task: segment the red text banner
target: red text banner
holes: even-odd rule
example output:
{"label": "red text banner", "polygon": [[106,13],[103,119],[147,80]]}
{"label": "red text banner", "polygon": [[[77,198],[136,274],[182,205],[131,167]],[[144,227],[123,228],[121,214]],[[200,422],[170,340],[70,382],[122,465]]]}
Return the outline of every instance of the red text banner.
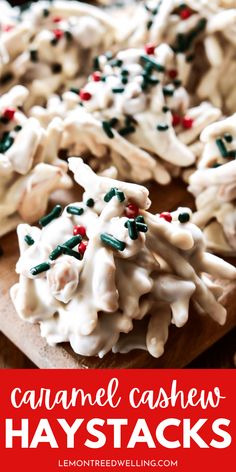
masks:
{"label": "red text banner", "polygon": [[170,470],[182,472],[234,470],[236,430],[236,410],[235,405],[236,373],[232,370],[59,370],[2,370],[0,374],[1,378],[0,397],[0,454],[1,470],[30,472],[35,471],[55,472],[76,471],[111,471],[121,467],[125,471],[149,471]]}

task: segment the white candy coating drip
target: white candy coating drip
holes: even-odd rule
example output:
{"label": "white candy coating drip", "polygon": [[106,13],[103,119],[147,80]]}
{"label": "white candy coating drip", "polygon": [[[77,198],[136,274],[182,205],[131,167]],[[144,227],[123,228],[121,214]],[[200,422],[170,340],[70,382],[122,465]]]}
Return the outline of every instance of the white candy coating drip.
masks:
{"label": "white candy coating drip", "polygon": [[[189,189],[192,192],[196,199],[197,212],[193,215],[193,221],[203,229],[206,237],[208,247],[218,252],[236,254],[236,209],[235,205],[236,193],[236,164],[235,157],[228,156],[223,157],[216,143],[219,138],[225,147],[226,153],[236,151],[236,113],[230,117],[210,125],[204,130],[201,136],[201,140],[205,146],[197,170],[191,175]],[[227,143],[227,135],[229,140]]]}
{"label": "white candy coating drip", "polygon": [[57,157],[61,139],[62,129],[62,121],[58,118],[54,118],[48,126],[43,129],[39,121],[35,118],[27,118],[20,108],[29,95],[27,89],[22,86],[15,86],[7,93],[0,97],[0,116],[4,116],[4,112],[13,110],[14,114],[12,119],[0,123],[0,130],[1,146],[4,146],[4,133],[8,133],[8,139],[12,139],[13,143],[7,148],[3,148],[0,154],[0,236],[14,229],[22,221],[32,223],[45,214],[49,197],[54,190],[71,187],[71,180],[66,174],[68,165]]}
{"label": "white candy coating drip", "polygon": [[[180,208],[171,214],[172,222],[167,221],[159,215],[153,215],[148,210],[150,203],[147,189],[139,185],[122,182],[106,177],[96,175],[80,158],[69,158],[69,165],[78,183],[85,189],[82,202],[76,202],[71,206],[85,210],[79,215],[71,215],[66,207],[62,214],[41,229],[20,224],[17,229],[20,248],[20,257],[16,267],[20,282],[11,288],[11,296],[18,314],[27,321],[40,323],[41,333],[51,345],[68,341],[76,353],[88,356],[98,355],[102,357],[111,350],[115,352],[126,352],[136,347],[147,349],[152,356],[157,357],[162,355],[168,335],[168,328],[171,322],[181,328],[188,320],[190,298],[200,311],[210,316],[220,324],[224,324],[226,317],[226,311],[218,300],[222,289],[212,282],[210,276],[234,280],[236,276],[236,269],[217,257],[206,252],[202,231],[187,219],[191,217],[191,211],[186,208]],[[55,260],[50,260],[49,255],[58,245],[62,245],[72,237],[74,225],[86,228],[87,248],[81,261],[69,254],[59,255]],[[126,226],[129,219],[126,215],[127,207],[131,203],[139,208],[139,215],[144,217],[146,232],[139,231],[134,237]],[[100,238],[104,233],[112,236],[126,247],[112,248]],[[37,275],[32,274],[31,269],[45,261],[50,261],[50,269]],[[35,243],[29,247],[24,237],[30,235]],[[178,218],[180,213],[185,215],[186,223],[181,223]],[[110,189],[118,189],[120,193],[112,197]],[[94,206],[87,206],[88,199],[93,199]],[[78,256],[79,248],[74,246],[73,250]],[[140,222],[136,221],[136,231]]]}

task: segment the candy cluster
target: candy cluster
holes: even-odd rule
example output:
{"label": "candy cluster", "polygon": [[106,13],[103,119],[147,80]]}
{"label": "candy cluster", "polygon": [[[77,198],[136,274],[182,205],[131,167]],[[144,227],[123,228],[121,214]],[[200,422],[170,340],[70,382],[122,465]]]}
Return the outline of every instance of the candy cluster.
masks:
{"label": "candy cluster", "polygon": [[197,211],[194,215],[194,222],[202,228],[203,228],[208,247],[212,250],[218,252],[232,255],[236,253],[236,208],[235,204],[236,192],[236,113],[230,117],[210,125],[202,132],[201,139],[204,145],[204,150],[197,170],[191,175],[189,189],[195,197]]}
{"label": "candy cluster", "polygon": [[102,10],[87,4],[71,1],[47,1],[35,2],[21,9],[11,8],[7,2],[1,1],[1,20],[0,76],[0,91],[4,91],[13,85],[20,83],[27,86],[30,93],[27,102],[27,108],[37,103],[42,103],[55,92],[61,92],[72,80],[80,82],[82,76],[88,73],[94,55],[111,46],[114,41],[115,30],[112,20]]}
{"label": "candy cluster", "polygon": [[191,98],[182,83],[182,77],[178,65],[177,56],[166,43],[156,47],[147,44],[144,48],[127,49],[114,54],[110,52],[94,58],[94,71],[90,76],[88,81],[81,89],[72,88],[62,96],[62,103],[49,101],[47,108],[37,107],[32,108],[32,114],[43,122],[47,116],[60,116],[64,119],[63,147],[67,149],[68,154],[82,154],[88,156],[88,161],[95,170],[100,172],[113,166],[117,169],[119,178],[126,179],[127,174],[134,182],[144,182],[152,179],[161,184],[168,184],[172,177],[179,174],[180,170],[193,164],[199,156],[201,148],[198,136],[206,126],[220,117],[221,111],[205,101],[197,106],[191,106]]}
{"label": "candy cluster", "polygon": [[60,206],[56,206],[50,214],[40,220],[41,228],[24,224],[17,227],[21,255],[17,265],[20,282],[11,288],[11,296],[18,314],[27,321],[40,323],[41,333],[50,344],[69,342],[76,353],[90,356],[95,355],[104,356],[108,351],[125,352],[138,347],[146,349],[155,357],[162,356],[170,322],[181,328],[189,318],[189,304],[190,298],[199,311],[207,314],[220,324],[225,323],[226,311],[218,300],[222,289],[213,283],[209,275],[234,280],[236,276],[236,269],[217,257],[206,252],[202,232],[191,221],[191,211],[184,207],[174,212],[155,215],[148,211],[150,203],[146,187],[97,176],[81,159],[69,158],[69,165],[77,182],[85,189],[82,201],[68,205],[63,212]]}
{"label": "candy cluster", "polygon": [[68,188],[72,183],[67,174],[67,163],[58,158],[58,153],[62,131],[62,124],[59,118],[54,118],[44,130],[38,120],[32,117],[28,119],[22,111],[22,106],[27,99],[29,91],[24,87],[19,85],[14,87],[7,93],[0,96],[0,236],[16,228],[17,224],[22,221],[33,222],[45,213],[50,195],[54,190]]}

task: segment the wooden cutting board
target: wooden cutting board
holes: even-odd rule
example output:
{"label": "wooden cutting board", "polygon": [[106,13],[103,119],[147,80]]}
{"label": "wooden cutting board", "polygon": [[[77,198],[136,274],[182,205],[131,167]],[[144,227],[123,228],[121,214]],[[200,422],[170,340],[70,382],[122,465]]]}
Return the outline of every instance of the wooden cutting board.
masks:
{"label": "wooden cutting board", "polygon": [[[236,284],[224,282],[223,286],[224,290],[222,301],[228,312],[227,322],[223,327],[219,326],[208,317],[198,315],[191,306],[189,321],[181,330],[171,325],[169,338],[167,342],[164,355],[158,359],[154,359],[146,352],[137,350],[127,354],[108,354],[102,359],[92,357],[88,358],[74,354],[68,344],[51,347],[46,344],[45,340],[41,338],[38,325],[32,325],[20,320],[15,311],[9,296],[9,288],[18,280],[15,271],[15,265],[18,258],[18,247],[16,234],[12,233],[2,238],[1,243],[4,253],[0,260],[0,330],[23,352],[40,368],[78,368],[82,369],[91,368],[183,368],[228,332],[236,326]],[[150,194],[153,202],[152,211],[156,212],[173,210],[179,206],[188,206],[193,207],[193,200],[180,182],[176,180],[166,187],[160,187],[154,184],[150,186]],[[58,202],[63,204],[79,200],[81,195],[79,187],[67,192],[57,192],[54,196],[52,203]]]}

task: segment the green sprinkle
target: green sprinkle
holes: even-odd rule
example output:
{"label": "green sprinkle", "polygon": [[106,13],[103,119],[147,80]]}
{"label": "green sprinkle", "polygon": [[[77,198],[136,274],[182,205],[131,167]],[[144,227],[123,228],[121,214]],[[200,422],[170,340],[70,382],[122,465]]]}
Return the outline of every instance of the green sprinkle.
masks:
{"label": "green sprinkle", "polygon": [[68,213],[72,215],[77,215],[79,216],[83,214],[84,213],[84,209],[80,207],[70,206],[68,206],[66,210],[67,212]]}
{"label": "green sprinkle", "polygon": [[102,233],[100,236],[101,241],[103,242],[110,247],[117,250],[122,251],[125,249],[126,245],[126,244],[113,236],[107,233]]}
{"label": "green sprinkle", "polygon": [[114,135],[110,125],[109,122],[105,121],[102,121],[102,125],[103,129],[106,134],[110,139],[114,138]]}
{"label": "green sprinkle", "polygon": [[149,84],[154,85],[158,85],[160,82],[161,81],[157,78],[153,76],[148,76],[146,79]]}
{"label": "green sprinkle", "polygon": [[114,87],[116,88],[112,88],[112,92],[115,93],[123,93],[125,89],[122,87]]}
{"label": "green sprinkle", "polygon": [[154,21],[150,20],[147,22],[147,30],[150,30],[152,26],[153,22]]}
{"label": "green sprinkle", "polygon": [[148,87],[148,83],[146,79],[144,78],[143,77],[143,81],[141,85],[141,88],[144,92]]}
{"label": "green sprinkle", "polygon": [[78,252],[73,250],[64,244],[60,246],[61,249],[63,254],[75,257],[76,259],[80,260],[82,259],[82,255]]}
{"label": "green sprinkle", "polygon": [[215,168],[219,167],[222,165],[219,163],[215,163],[210,167]]}
{"label": "green sprinkle", "polygon": [[225,133],[224,136],[225,141],[229,143],[231,143],[233,140],[233,136],[231,134],[227,133]]}
{"label": "green sprinkle", "polygon": [[129,126],[132,122],[132,124],[136,124],[137,123],[133,116],[129,115],[126,115],[125,118],[125,122],[126,126]]}
{"label": "green sprinkle", "polygon": [[73,35],[69,30],[65,30],[67,31],[64,31],[64,35],[68,41],[71,41],[73,39]]}
{"label": "green sprinkle", "polygon": [[174,90],[172,86],[164,86],[163,88],[163,92],[164,96],[173,96],[174,94]]}
{"label": "green sprinkle", "polygon": [[123,77],[121,81],[122,83],[122,84],[126,85],[128,83],[128,79],[125,77]]}
{"label": "green sprinkle", "polygon": [[111,61],[110,64],[112,67],[117,67],[115,66],[120,67],[121,67],[123,63],[123,61],[119,59],[115,59]]}
{"label": "green sprinkle", "polygon": [[136,221],[136,227],[138,231],[146,233],[148,230],[148,226],[145,224],[141,222],[137,222],[137,219]]}
{"label": "green sprinkle", "polygon": [[77,235],[75,236],[74,236],[68,240],[64,243],[63,242],[63,246],[65,246],[71,249],[72,249],[78,244],[82,241],[82,237],[81,235]]}
{"label": "green sprinkle", "polygon": [[35,276],[50,269],[50,263],[46,262],[44,262],[30,269],[30,273],[34,276]]}
{"label": "green sprinkle", "polygon": [[182,82],[180,79],[174,79],[173,84],[174,82],[175,87],[177,88],[181,86]]}
{"label": "green sprinkle", "polygon": [[14,139],[10,136],[5,137],[7,138],[3,138],[3,139],[0,143],[0,153],[3,153],[7,151],[12,145],[14,141]]}
{"label": "green sprinkle", "polygon": [[90,207],[91,209],[93,207],[95,203],[94,199],[90,198],[86,201],[86,206]]}
{"label": "green sprinkle", "polygon": [[120,202],[122,203],[125,199],[125,195],[124,192],[119,190],[120,189],[115,189],[115,195],[119,201]]}
{"label": "green sprinkle", "polygon": [[164,106],[163,106],[162,110],[165,114],[166,113],[171,110],[168,108],[170,107]]}
{"label": "green sprinkle", "polygon": [[58,257],[62,255],[63,252],[61,246],[58,246],[50,253],[49,258],[50,260],[54,260],[58,258]]}
{"label": "green sprinkle", "polygon": [[134,240],[138,239],[138,232],[136,227],[136,223],[134,219],[130,219],[127,221],[127,225],[129,236],[132,240]]}
{"label": "green sprinkle", "polygon": [[110,126],[113,127],[117,125],[119,121],[116,117],[113,117],[109,122]]}
{"label": "green sprinkle", "polygon": [[142,215],[138,215],[135,219],[137,223],[145,223],[144,217]]}
{"label": "green sprinkle", "polygon": [[141,55],[141,59],[146,62],[146,63],[151,64],[152,68],[158,71],[159,72],[165,72],[165,67],[162,65],[156,62],[156,60],[147,55]]}
{"label": "green sprinkle", "polygon": [[206,18],[201,18],[203,19],[200,19],[197,25],[197,28],[198,32],[203,31],[205,29],[207,22]]}
{"label": "green sprinkle", "polygon": [[43,11],[43,15],[44,17],[48,17],[50,13],[48,9],[44,8]]}
{"label": "green sprinkle", "polygon": [[58,38],[54,37],[55,38],[51,39],[50,43],[52,43],[50,44],[54,46],[58,44],[59,40]]}
{"label": "green sprinkle", "polygon": [[185,52],[186,49],[188,49],[188,44],[187,37],[182,33],[178,33],[177,36],[177,48],[178,52]]}
{"label": "green sprinkle", "polygon": [[134,133],[136,131],[135,127],[130,125],[131,126],[127,126],[119,130],[119,134],[122,136],[126,136],[127,134]]}
{"label": "green sprinkle", "polygon": [[125,200],[125,196],[124,192],[123,192],[116,188],[112,188],[105,194],[104,199],[105,202],[109,202],[115,195],[119,201],[122,202]]}
{"label": "green sprinkle", "polygon": [[16,127],[15,125],[14,131],[17,132],[21,131],[22,127],[21,125],[17,125]]}
{"label": "green sprinkle", "polygon": [[129,71],[126,69],[122,69],[121,71],[121,75],[124,76],[128,76],[129,75]]}
{"label": "green sprinkle", "polygon": [[115,188],[112,188],[105,194],[104,199],[105,202],[109,202],[115,195]]}
{"label": "green sprinkle", "polygon": [[185,223],[189,221],[190,220],[190,216],[189,213],[180,213],[178,216],[178,221],[179,219],[180,223]]}
{"label": "green sprinkle", "polygon": [[30,60],[33,62],[37,62],[38,60],[38,53],[37,49],[31,49],[29,52],[30,56]]}
{"label": "green sprinkle", "polygon": [[144,70],[147,75],[151,75],[149,74],[152,73],[153,67],[151,63],[146,63],[144,66]]}
{"label": "green sprinkle", "polygon": [[169,128],[170,127],[166,124],[160,124],[158,125],[157,126],[157,130],[163,132],[163,131],[167,131]]}
{"label": "green sprinkle", "polygon": [[24,238],[24,241],[30,246],[32,246],[33,245],[35,241],[34,240],[30,235],[26,235]]}
{"label": "green sprinkle", "polygon": [[60,216],[62,212],[62,206],[60,205],[56,205],[51,212],[47,215],[46,215],[39,220],[39,224],[43,227],[47,226],[49,223]]}
{"label": "green sprinkle", "polygon": [[222,139],[221,138],[217,138],[215,142],[219,150],[222,157],[226,158],[228,157],[228,153],[224,143]]}
{"label": "green sprinkle", "polygon": [[93,66],[94,70],[98,70],[100,69],[99,56],[96,56],[93,61]]}
{"label": "green sprinkle", "polygon": [[71,87],[73,88],[70,88],[70,91],[78,95],[79,95],[80,91],[80,89],[75,87]]}

